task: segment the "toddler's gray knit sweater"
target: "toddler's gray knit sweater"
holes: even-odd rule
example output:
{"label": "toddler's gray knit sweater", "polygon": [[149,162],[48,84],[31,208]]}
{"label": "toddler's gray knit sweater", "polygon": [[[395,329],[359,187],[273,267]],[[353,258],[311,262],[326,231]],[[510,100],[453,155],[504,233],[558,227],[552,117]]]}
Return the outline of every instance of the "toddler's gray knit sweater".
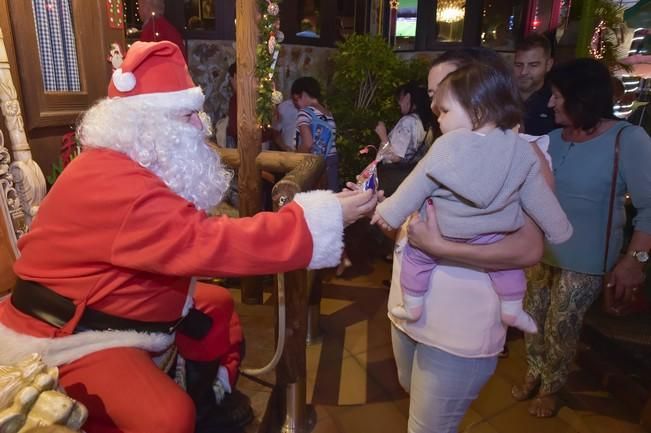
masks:
{"label": "toddler's gray knit sweater", "polygon": [[438,223],[442,234],[449,238],[470,239],[483,234],[512,232],[523,225],[523,210],[537,223],[551,243],[562,243],[571,237],[573,229],[554,194],[541,175],[539,161],[531,145],[512,131],[497,128],[484,136],[468,130],[455,130],[441,136],[393,194],[377,206],[377,212],[388,224],[395,228],[399,227],[411,213],[420,208],[424,212],[424,202],[429,196],[433,198]]}

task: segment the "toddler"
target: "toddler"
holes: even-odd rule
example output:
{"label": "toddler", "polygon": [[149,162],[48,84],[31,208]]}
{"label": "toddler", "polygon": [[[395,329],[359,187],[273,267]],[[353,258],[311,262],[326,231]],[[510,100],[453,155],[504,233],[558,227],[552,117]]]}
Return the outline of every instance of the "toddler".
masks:
{"label": "toddler", "polygon": [[[512,82],[482,64],[472,64],[450,73],[440,85],[432,103],[443,135],[435,141],[428,153],[401,184],[396,192],[377,206],[372,222],[389,229],[398,228],[411,213],[420,208],[427,199],[433,199],[437,212],[437,219],[442,235],[451,240],[481,244],[498,242],[507,233],[517,230],[524,224],[524,211],[537,223],[551,243],[562,243],[572,236],[572,227],[555,196],[541,174],[539,160],[530,144],[513,131],[520,121],[520,105],[518,96]],[[395,318],[413,321],[420,317],[431,273],[437,264],[436,260],[407,244],[403,253],[400,282],[403,293],[403,304],[390,310]],[[536,323],[521,307],[527,283],[522,269],[488,272],[501,303],[501,318],[504,323],[530,333],[537,332]]]}

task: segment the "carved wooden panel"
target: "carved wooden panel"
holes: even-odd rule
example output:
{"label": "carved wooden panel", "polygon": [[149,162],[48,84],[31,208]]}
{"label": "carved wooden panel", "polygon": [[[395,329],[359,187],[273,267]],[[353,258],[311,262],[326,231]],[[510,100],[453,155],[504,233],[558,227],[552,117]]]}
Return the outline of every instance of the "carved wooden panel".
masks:
{"label": "carved wooden panel", "polygon": [[9,292],[15,284],[16,278],[12,268],[15,258],[12,247],[12,244],[7,235],[8,233],[7,228],[3,221],[0,221],[0,298]]}
{"label": "carved wooden panel", "polygon": [[[11,214],[4,219],[11,224],[16,238],[23,234],[37,211],[38,207],[46,192],[45,180],[41,169],[32,158],[30,147],[27,140],[24,128],[24,123],[10,69],[8,58],[5,47],[3,34],[0,29],[0,109],[11,141],[13,153],[13,162],[10,161],[8,152],[4,145],[4,141],[0,139],[0,161],[4,169],[0,171],[1,190],[6,203],[0,211],[7,211]],[[17,215],[20,208],[23,215]]]}
{"label": "carved wooden panel", "polygon": [[0,298],[4,295],[12,288],[15,283],[15,276],[12,269],[13,263],[17,255],[16,243],[17,235],[15,232],[13,221],[16,217],[20,222],[22,213],[18,199],[17,193],[13,186],[12,177],[9,170],[10,164],[10,156],[8,151],[3,144],[3,136],[0,131]]}

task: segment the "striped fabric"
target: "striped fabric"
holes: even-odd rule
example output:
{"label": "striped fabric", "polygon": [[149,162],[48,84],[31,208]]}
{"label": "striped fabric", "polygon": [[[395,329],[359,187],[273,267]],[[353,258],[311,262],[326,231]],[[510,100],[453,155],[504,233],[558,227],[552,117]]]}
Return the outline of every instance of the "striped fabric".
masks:
{"label": "striped fabric", "polygon": [[38,43],[41,66],[44,88],[46,92],[72,92],[81,90],[72,17],[70,5],[70,0],[32,0],[33,11]]}

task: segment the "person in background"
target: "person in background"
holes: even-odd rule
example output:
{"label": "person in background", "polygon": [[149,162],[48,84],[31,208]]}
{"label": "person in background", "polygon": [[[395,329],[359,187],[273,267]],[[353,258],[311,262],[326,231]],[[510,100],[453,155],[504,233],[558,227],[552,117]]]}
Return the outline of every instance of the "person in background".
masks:
{"label": "person in background", "polygon": [[164,16],[165,10],[165,0],[140,0],[138,3],[138,12],[143,25],[140,37],[140,42],[148,42],[169,41],[178,46],[184,57],[187,61],[187,54],[183,38],[179,32]]}
{"label": "person in background", "polygon": [[396,99],[400,109],[401,117],[389,134],[383,121],[378,122],[375,131],[380,141],[379,149],[382,149],[382,162],[378,169],[381,186],[387,197],[393,193],[400,183],[409,173],[426,152],[428,148],[426,139],[431,132],[434,121],[430,106],[426,88],[413,81],[402,85],[396,90]]}
{"label": "person in background", "polygon": [[318,81],[312,77],[301,77],[294,81],[291,88],[292,98],[296,98],[296,105],[299,111],[296,120],[296,152],[309,153],[325,157],[326,166],[326,184],[328,189],[335,192],[340,191],[341,187],[339,183],[338,169],[339,165],[336,144],[336,124],[331,112],[321,104],[321,90]]}
{"label": "person in background", "polygon": [[286,99],[277,106],[277,115],[272,126],[272,137],[273,143],[279,150],[296,152],[296,122],[298,111],[296,104],[299,95],[292,94],[290,99]]}
{"label": "person in background", "polygon": [[[291,90],[292,97],[296,102],[296,106],[299,110],[296,119],[296,152],[308,153],[323,156],[325,160],[325,182],[328,189],[332,191],[337,192],[341,190],[338,171],[339,163],[336,145],[336,124],[331,112],[320,103],[321,91],[319,83],[315,78],[307,76],[296,79],[292,85]],[[353,265],[344,248],[340,263],[336,270],[336,275],[341,276],[346,269]]]}
{"label": "person in background", "polygon": [[545,80],[546,75],[552,67],[554,62],[551,53],[551,45],[549,39],[541,34],[533,33],[517,44],[514,59],[513,67],[517,85],[520,95],[524,103],[524,111],[522,131],[527,134],[537,136],[546,134],[557,127],[554,121],[553,111],[547,105],[552,92]]}
{"label": "person in background", "polygon": [[296,36],[310,38],[319,38],[319,34],[316,31],[316,27],[314,23],[314,17],[311,19],[306,17],[301,20],[300,27],[300,32],[296,33]]}
{"label": "person in background", "polygon": [[[540,136],[546,134],[557,127],[554,121],[553,111],[547,106],[551,92],[549,86],[546,82],[545,77],[553,65],[550,40],[544,35],[539,33],[532,33],[517,44],[514,57],[513,70],[519,92],[524,104],[523,122],[520,126],[520,131],[531,136]],[[553,187],[553,175],[549,169],[542,172]],[[508,345],[505,345],[500,355],[502,357],[507,357],[509,353]],[[541,150],[546,151],[548,141],[546,138]],[[546,152],[544,158],[549,162],[550,160]]]}
{"label": "person in background", "polygon": [[[623,307],[636,296],[645,278],[643,271],[651,247],[651,140],[643,129],[613,117],[613,90],[609,72],[605,64],[593,59],[581,58],[556,67],[549,73],[552,95],[548,105],[554,110],[555,122],[563,127],[551,132],[549,150],[553,163],[557,197],[575,229],[573,236],[563,245],[546,245],[542,262],[528,271],[529,289],[525,298],[525,308],[538,324],[540,331],[535,335],[525,335],[528,368],[522,385],[514,386],[511,393],[517,401],[533,398],[528,412],[535,417],[549,417],[555,415],[559,407],[559,393],[565,384],[576,351],[584,315],[600,294],[605,271],[608,290],[612,290]],[[621,254],[625,221],[624,202],[628,191],[638,212],[634,220],[634,233],[625,253]],[[616,140],[620,133],[621,148],[617,159],[619,166],[612,212],[610,239],[606,240]],[[605,250],[608,241],[608,258]]]}

